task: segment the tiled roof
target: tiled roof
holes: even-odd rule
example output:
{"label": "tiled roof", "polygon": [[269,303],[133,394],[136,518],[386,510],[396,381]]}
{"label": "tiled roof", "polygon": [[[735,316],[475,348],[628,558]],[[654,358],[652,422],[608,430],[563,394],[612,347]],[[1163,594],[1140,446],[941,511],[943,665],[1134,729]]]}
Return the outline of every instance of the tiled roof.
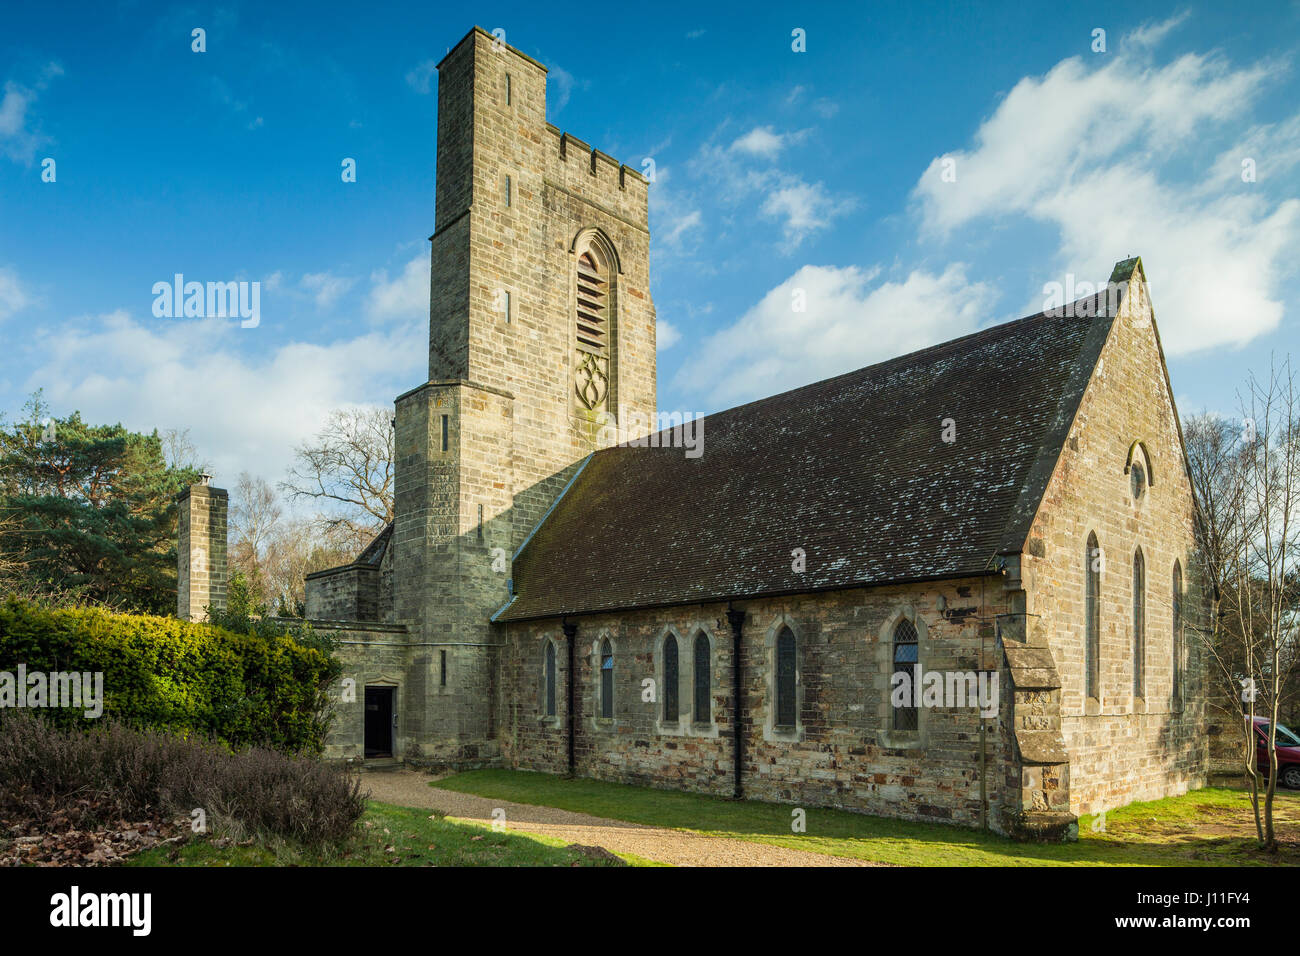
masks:
{"label": "tiled roof", "polygon": [[[681,448],[615,447],[596,452],[514,560],[514,598],[495,618],[504,621],[985,573],[996,554],[1020,551],[1112,322],[1111,318],[1063,318],[1039,314],[706,417],[702,457],[687,458]],[[956,442],[942,441],[942,422],[955,420]],[[791,570],[797,547],[807,555],[803,574]]]}

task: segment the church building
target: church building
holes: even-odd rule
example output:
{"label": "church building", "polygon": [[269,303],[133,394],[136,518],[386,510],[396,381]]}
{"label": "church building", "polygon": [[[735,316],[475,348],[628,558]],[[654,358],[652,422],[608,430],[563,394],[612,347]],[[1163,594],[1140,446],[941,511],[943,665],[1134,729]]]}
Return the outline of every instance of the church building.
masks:
{"label": "church building", "polygon": [[[1070,838],[1078,815],[1204,787],[1207,765],[1204,658],[1195,635],[1205,619],[1194,546],[1195,507],[1180,427],[1140,258],[1122,260],[1098,295],[684,424],[660,415],[656,403],[656,317],[649,286],[648,180],[633,169],[545,121],[546,67],[477,28],[439,63],[436,200],[432,245],[428,381],[395,398],[395,520],[353,563],[308,577],[307,618],[336,636],[356,697],[337,703],[328,756],[438,768],[505,767],[976,827],[1047,839]],[[213,598],[224,569],[225,497],[198,485],[182,500],[181,615]]]}

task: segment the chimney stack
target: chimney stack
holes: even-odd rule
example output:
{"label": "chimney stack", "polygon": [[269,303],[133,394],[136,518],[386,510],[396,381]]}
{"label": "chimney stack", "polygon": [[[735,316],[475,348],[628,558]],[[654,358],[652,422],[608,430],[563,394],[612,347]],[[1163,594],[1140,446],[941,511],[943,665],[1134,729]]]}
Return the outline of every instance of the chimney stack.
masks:
{"label": "chimney stack", "polygon": [[178,497],[179,510],[178,527],[178,589],[177,616],[184,620],[202,621],[207,619],[207,609],[225,610],[227,597],[227,529],[228,491],[210,486],[213,475],[203,474],[198,483],[192,485]]}

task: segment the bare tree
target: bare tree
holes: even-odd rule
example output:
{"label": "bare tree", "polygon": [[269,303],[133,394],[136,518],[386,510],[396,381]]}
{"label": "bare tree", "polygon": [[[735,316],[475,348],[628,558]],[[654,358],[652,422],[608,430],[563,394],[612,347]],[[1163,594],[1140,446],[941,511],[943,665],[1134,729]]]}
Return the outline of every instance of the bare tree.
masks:
{"label": "bare tree", "polygon": [[269,585],[266,567],[268,553],[275,543],[279,532],[283,513],[277,490],[264,479],[244,472],[239,476],[232,494],[230,513],[230,538],[229,561],[232,569],[242,573],[257,604],[265,606],[273,603],[276,593]]}
{"label": "bare tree", "polygon": [[175,469],[192,468],[204,473],[208,470],[208,463],[200,458],[198,450],[191,438],[189,428],[181,429],[171,428],[162,432],[160,436],[165,462],[168,468]]}
{"label": "bare tree", "polygon": [[394,439],[389,410],[377,407],[335,409],[314,441],[296,449],[296,461],[281,486],[294,500],[309,499],[324,507],[319,520],[330,537],[345,534],[353,551],[359,549],[393,519]]}
{"label": "bare tree", "polygon": [[[1266,382],[1251,376],[1242,403],[1242,428],[1219,420],[1196,420],[1188,431],[1188,451],[1201,508],[1198,531],[1203,562],[1219,600],[1211,629],[1204,634],[1206,648],[1230,699],[1241,696],[1246,734],[1243,756],[1260,844],[1270,852],[1277,850],[1273,812],[1278,770],[1276,749],[1279,705],[1296,665],[1297,605],[1300,600],[1300,576],[1293,566],[1300,543],[1300,522],[1295,510],[1300,503],[1300,397],[1289,362],[1271,368]],[[1254,720],[1257,713],[1267,718],[1269,771],[1262,780],[1257,765]]]}
{"label": "bare tree", "polygon": [[288,520],[279,525],[267,549],[262,566],[266,591],[270,596],[266,604],[281,614],[301,615],[305,607],[305,576],[311,573],[344,564],[356,557],[349,538],[345,549],[321,537],[320,522],[312,520]]}

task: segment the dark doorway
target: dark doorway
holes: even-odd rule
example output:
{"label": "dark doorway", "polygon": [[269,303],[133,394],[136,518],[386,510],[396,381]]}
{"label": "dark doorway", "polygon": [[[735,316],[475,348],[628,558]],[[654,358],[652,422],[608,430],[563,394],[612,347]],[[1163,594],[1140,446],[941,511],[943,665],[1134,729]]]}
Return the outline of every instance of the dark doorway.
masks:
{"label": "dark doorway", "polygon": [[365,715],[364,738],[365,757],[391,757],[393,753],[393,744],[395,717],[394,701],[395,697],[395,687],[365,687]]}

